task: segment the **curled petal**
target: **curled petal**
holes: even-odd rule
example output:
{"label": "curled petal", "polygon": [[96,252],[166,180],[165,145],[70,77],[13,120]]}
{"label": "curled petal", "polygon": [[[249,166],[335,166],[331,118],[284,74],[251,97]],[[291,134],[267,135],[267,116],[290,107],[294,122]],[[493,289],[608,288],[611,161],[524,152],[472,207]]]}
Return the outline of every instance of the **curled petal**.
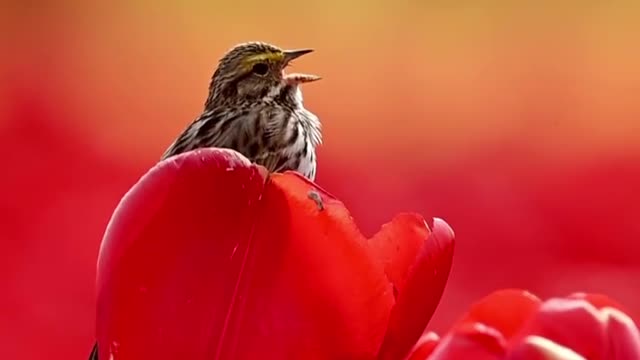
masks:
{"label": "curled petal", "polygon": [[524,290],[516,289],[506,289],[494,292],[472,305],[470,309],[461,319],[458,323],[458,326],[465,326],[466,324],[481,323],[498,330],[507,340],[513,337],[538,309],[541,302],[536,296]]}
{"label": "curled petal", "polygon": [[[490,353],[507,360],[623,360],[640,359],[640,331],[630,317],[620,310],[621,306],[604,295],[584,294],[576,294],[563,298],[553,298],[542,303],[534,296],[522,290],[508,289],[495,292],[473,305],[448,335],[444,336],[426,359],[470,359],[482,358]],[[421,348],[416,346],[414,353]]]}
{"label": "curled petal", "polygon": [[596,308],[601,309],[606,307],[610,307],[618,309],[625,312],[626,310],[622,305],[605,295],[601,294],[587,293],[573,293],[566,298],[573,299],[584,300],[588,302]]}
{"label": "curled petal", "polygon": [[[247,297],[257,304],[247,317],[253,323],[274,324],[260,332],[246,328],[249,343],[262,344],[266,338],[270,343],[254,349],[246,359],[262,358],[265,349],[277,344],[278,354],[270,350],[271,358],[327,359],[338,358],[373,358],[382,341],[393,302],[393,290],[379,262],[372,257],[367,246],[367,239],[361,234],[344,205],[328,193],[311,182],[295,173],[273,174],[264,195],[262,216],[255,231],[266,237],[257,253],[261,265],[253,275],[256,279],[249,289]],[[257,305],[267,300],[267,304]]]}
{"label": "curled petal", "polygon": [[541,305],[540,309],[521,332],[526,335],[537,335],[548,339],[563,346],[571,349],[588,359],[602,359],[601,355],[606,341],[604,325],[599,315],[598,310],[585,300],[581,300],[561,298],[554,298],[546,301]]}
{"label": "curled petal", "polygon": [[[371,239],[371,246],[396,250],[377,251],[377,254],[395,254],[390,258],[381,260],[386,264],[385,269],[396,290],[396,303],[392,310],[386,334],[377,359],[399,359],[405,357],[423,332],[440,300],[451,268],[454,245],[454,233],[447,223],[440,219],[434,219],[431,233],[421,216],[405,214],[393,219],[399,228],[410,229],[411,233],[401,236],[388,236],[399,231],[390,232],[391,228],[383,229],[380,234]],[[405,239],[415,239],[409,243]]]}
{"label": "curled petal", "polygon": [[495,360],[502,359],[505,354],[506,342],[504,338],[499,332],[494,329],[478,323],[474,324],[465,324],[460,326],[452,333],[443,338],[426,360],[456,360],[463,359],[486,360]]}
{"label": "curled petal", "polygon": [[606,319],[606,329],[608,340],[606,343],[606,348],[603,359],[621,360],[626,359],[640,359],[640,333],[637,326],[629,316],[617,309],[611,308],[605,308],[601,311]]}
{"label": "curled petal", "polygon": [[409,355],[406,360],[423,360],[428,358],[438,344],[439,344],[440,338],[436,333],[432,332],[427,332],[421,336],[414,347]]}
{"label": "curled petal", "polygon": [[562,346],[548,339],[537,336],[527,336],[523,342],[518,344],[515,349],[511,351],[505,360],[586,360],[584,357],[568,348]]}
{"label": "curled petal", "polygon": [[368,245],[371,253],[374,258],[382,264],[386,275],[397,291],[403,289],[422,246],[428,239],[431,234],[431,232],[425,221],[421,216],[414,214],[400,214],[395,217],[392,222],[383,225],[378,233],[369,240]]}

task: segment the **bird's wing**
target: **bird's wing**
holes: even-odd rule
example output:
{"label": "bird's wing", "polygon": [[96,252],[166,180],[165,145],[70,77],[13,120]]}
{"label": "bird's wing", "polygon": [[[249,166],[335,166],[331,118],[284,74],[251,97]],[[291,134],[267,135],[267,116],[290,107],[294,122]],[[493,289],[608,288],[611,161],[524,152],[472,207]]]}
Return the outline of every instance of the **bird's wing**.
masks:
{"label": "bird's wing", "polygon": [[164,153],[161,158],[162,160],[175,155],[203,147],[218,147],[231,148],[237,150],[234,141],[239,136],[238,132],[242,127],[238,125],[247,114],[246,110],[242,109],[233,110],[218,108],[212,110],[206,111],[186,128]]}

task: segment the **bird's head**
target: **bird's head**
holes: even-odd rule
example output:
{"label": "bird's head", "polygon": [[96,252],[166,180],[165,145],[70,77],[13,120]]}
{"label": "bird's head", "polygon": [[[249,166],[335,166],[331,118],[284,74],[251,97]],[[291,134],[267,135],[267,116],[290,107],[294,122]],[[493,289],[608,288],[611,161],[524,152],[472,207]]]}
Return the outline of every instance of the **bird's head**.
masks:
{"label": "bird's head", "polygon": [[210,91],[206,106],[218,101],[227,101],[231,99],[256,100],[267,98],[274,98],[280,94],[280,90],[286,87],[296,89],[299,84],[320,80],[319,76],[304,74],[286,74],[284,70],[293,60],[314,50],[310,49],[284,50],[273,45],[261,42],[250,42],[237,45],[226,53],[221,59],[218,66],[213,75],[210,86]]}

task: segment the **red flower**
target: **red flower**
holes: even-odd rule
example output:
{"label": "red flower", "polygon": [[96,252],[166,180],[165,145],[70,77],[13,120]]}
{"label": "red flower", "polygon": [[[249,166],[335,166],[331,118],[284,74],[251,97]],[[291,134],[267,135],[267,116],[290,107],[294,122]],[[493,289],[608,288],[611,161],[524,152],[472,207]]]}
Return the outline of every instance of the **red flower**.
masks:
{"label": "red flower", "polygon": [[470,310],[450,332],[440,340],[433,334],[424,335],[415,347],[409,359],[413,360],[484,359],[492,359],[519,360],[523,359],[572,360],[629,360],[640,359],[640,334],[635,324],[621,309],[618,304],[603,296],[590,294],[576,294],[563,298],[555,298],[542,302],[534,296],[522,290],[503,290],[495,292],[473,306]]}
{"label": "red flower", "polygon": [[401,214],[370,239],[364,238],[341,203],[325,191],[293,173],[267,175],[236,152],[210,149],[202,149],[166,160],[147,173],[123,199],[109,224],[101,249],[98,267],[97,335],[100,359],[240,359],[402,359],[416,342],[438,304],[450,270],[453,251],[453,233],[445,221],[435,219],[430,227],[419,215]]}

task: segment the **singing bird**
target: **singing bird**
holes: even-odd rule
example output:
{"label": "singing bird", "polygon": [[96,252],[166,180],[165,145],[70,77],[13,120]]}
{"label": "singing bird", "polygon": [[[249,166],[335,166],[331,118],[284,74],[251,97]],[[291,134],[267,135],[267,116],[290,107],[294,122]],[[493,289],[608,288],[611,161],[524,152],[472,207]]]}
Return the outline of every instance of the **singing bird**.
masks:
{"label": "singing bird", "polygon": [[203,147],[229,148],[238,151],[250,160],[267,168],[268,172],[296,171],[313,181],[316,175],[316,148],[322,141],[320,121],[317,116],[305,109],[300,85],[321,79],[317,76],[297,73],[286,74],[284,70],[295,59],[312,51],[311,49],[285,50],[264,42],[250,42],[237,45],[223,56],[212,77],[203,113],[187,127],[163,155],[163,159],[187,151]]}
{"label": "singing bird", "polygon": [[[296,59],[314,50],[310,49],[286,50],[264,42],[248,42],[234,46],[220,59],[211,79],[208,96],[204,104],[204,110],[177,138],[164,153],[160,160],[198,148],[212,147],[236,150],[253,162],[263,166],[270,172],[296,171],[311,180],[315,181],[317,164],[316,149],[322,142],[321,124],[317,116],[304,107],[300,85],[319,80],[320,76],[297,73],[285,74],[285,69]],[[98,360],[97,342],[90,355],[89,360]]]}

